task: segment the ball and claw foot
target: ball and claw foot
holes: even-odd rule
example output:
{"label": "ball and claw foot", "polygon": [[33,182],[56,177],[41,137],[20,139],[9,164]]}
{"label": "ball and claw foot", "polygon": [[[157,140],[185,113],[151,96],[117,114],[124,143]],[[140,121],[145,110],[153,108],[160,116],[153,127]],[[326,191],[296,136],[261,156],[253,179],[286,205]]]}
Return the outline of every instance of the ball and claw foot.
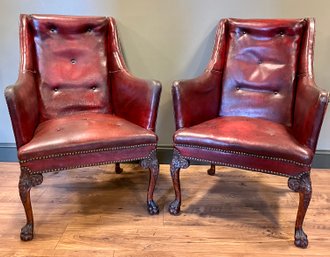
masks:
{"label": "ball and claw foot", "polygon": [[149,214],[152,215],[160,214],[159,213],[159,208],[157,204],[152,200],[148,201],[147,205]]}
{"label": "ball and claw foot", "polygon": [[20,237],[22,241],[29,241],[33,239],[33,225],[31,224],[26,224],[21,230]]}
{"label": "ball and claw foot", "polygon": [[296,230],[295,235],[295,240],[294,242],[297,247],[302,248],[307,248],[308,244],[308,240],[307,236],[302,229],[298,229],[300,230]]}
{"label": "ball and claw foot", "polygon": [[180,213],[180,207],[181,203],[177,200],[175,200],[171,202],[169,206],[169,213],[172,215],[179,215]]}

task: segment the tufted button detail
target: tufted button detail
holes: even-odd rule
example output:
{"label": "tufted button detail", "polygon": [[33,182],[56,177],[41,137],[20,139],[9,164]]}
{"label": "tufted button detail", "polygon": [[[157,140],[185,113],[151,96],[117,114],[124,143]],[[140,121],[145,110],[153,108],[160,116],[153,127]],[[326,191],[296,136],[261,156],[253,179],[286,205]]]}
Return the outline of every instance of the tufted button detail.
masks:
{"label": "tufted button detail", "polygon": [[77,60],[76,62],[76,59],[72,58],[74,59],[71,59],[71,63],[74,64],[76,64]]}
{"label": "tufted button detail", "polygon": [[56,87],[52,90],[54,90],[54,92],[58,92],[58,88]]}

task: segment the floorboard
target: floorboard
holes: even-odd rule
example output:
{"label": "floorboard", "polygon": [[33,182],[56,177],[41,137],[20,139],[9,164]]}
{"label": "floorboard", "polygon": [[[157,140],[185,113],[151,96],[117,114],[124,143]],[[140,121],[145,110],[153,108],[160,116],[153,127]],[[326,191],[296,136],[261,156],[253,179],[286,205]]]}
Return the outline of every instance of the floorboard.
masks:
{"label": "floorboard", "polygon": [[298,194],[288,190],[286,178],[218,166],[215,176],[207,176],[207,166],[193,166],[181,171],[181,182],[183,197],[182,213],[178,216],[172,216],[167,212],[168,204],[174,198],[168,166],[162,164],[155,197],[161,208],[160,214],[156,216],[148,216],[145,206],[148,172],[135,164],[123,164],[123,174],[115,174],[113,165],[85,168],[55,173],[44,174],[44,183],[31,190],[31,195],[35,221],[35,237],[33,241],[27,242],[20,241],[19,236],[20,227],[25,224],[25,215],[19,199],[17,187],[20,166],[16,163],[0,163],[0,171],[2,179],[0,194],[0,256],[67,256],[164,257],[202,257],[226,256],[230,257],[293,256],[330,256],[330,170],[312,170],[313,196],[305,221],[305,230],[309,235],[310,246],[304,250],[296,248],[293,244],[293,231],[298,202]]}

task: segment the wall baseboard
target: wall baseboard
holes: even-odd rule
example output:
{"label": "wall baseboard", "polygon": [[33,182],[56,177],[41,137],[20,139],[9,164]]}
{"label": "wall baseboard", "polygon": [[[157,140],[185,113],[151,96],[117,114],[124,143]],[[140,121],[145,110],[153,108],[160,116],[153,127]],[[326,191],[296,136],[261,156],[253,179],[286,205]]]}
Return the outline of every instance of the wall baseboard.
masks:
{"label": "wall baseboard", "polygon": [[[16,162],[18,161],[17,156],[16,146],[15,144],[7,143],[1,143],[0,146],[0,162]],[[317,150],[313,161],[312,166],[314,168],[326,169],[330,169],[330,150]],[[162,146],[158,146],[158,153],[159,162],[162,164],[169,164],[171,160],[172,156],[172,146],[166,145],[160,145]],[[194,162],[194,164],[203,164],[198,162]]]}

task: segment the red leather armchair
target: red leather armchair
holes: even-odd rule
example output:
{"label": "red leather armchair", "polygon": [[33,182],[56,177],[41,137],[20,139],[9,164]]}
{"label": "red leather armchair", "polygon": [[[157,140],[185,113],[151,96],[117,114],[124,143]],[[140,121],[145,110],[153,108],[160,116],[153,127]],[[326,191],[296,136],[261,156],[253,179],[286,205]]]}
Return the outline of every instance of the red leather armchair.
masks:
{"label": "red leather armchair", "polygon": [[188,168],[190,159],[211,163],[208,173],[213,176],[216,164],[288,177],[288,187],[301,194],[295,228],[295,245],[304,248],[308,245],[307,236],[302,229],[303,222],[311,197],[312,190],[310,178],[311,166],[321,126],[329,99],[329,94],[315,86],[313,70],[313,55],[315,31],[313,19],[279,20],[256,20],[224,19],[219,22],[212,56],[207,68],[202,75],[194,79],[174,82],[172,89],[176,127],[174,138],[174,151],[171,166],[171,173],[176,197],[169,207],[169,212],[174,215],[180,213],[181,196],[179,176],[180,168]]}
{"label": "red leather armchair", "polygon": [[147,81],[132,76],[126,68],[120,47],[114,18],[104,17],[83,17],[28,15],[20,15],[20,41],[21,59],[18,79],[15,85],[6,88],[5,94],[11,118],[17,146],[21,172],[19,183],[19,192],[26,214],[27,222],[21,231],[21,240],[31,240],[33,236],[33,217],[30,196],[30,188],[43,182],[42,173],[103,164],[116,163],[116,172],[121,173],[120,162],[140,160],[141,166],[150,170],[150,178],[147,199],[149,214],[158,214],[158,207],[153,200],[153,193],[159,170],[159,166],[156,154],[157,137],[154,133],[161,89],[161,84],[156,81]]}

